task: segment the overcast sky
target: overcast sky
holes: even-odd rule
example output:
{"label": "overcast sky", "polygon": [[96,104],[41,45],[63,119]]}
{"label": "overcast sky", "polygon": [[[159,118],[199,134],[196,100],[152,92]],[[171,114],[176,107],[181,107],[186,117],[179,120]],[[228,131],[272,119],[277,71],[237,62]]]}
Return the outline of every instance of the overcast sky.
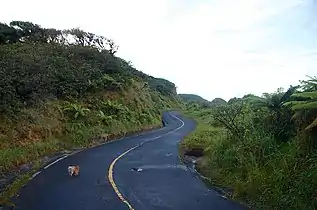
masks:
{"label": "overcast sky", "polygon": [[194,93],[210,100],[216,97],[221,97],[227,100],[235,96],[240,97],[247,93],[252,93],[260,95],[264,92],[271,92],[281,87],[297,84],[300,79],[305,79],[307,75],[314,76],[317,72],[317,9],[315,0],[144,0],[93,0],[85,1],[57,0],[53,1],[33,0],[12,0],[1,2],[1,8],[0,21],[7,22],[14,20],[30,21],[39,24],[43,27],[52,27],[62,29],[76,27],[114,39],[120,47],[117,55],[133,63],[136,68],[154,76],[168,79],[177,85],[179,93]]}

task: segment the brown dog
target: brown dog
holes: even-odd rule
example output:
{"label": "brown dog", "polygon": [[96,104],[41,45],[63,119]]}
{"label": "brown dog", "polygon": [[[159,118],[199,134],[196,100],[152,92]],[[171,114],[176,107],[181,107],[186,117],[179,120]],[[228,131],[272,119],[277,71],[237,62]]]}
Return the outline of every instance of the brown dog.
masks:
{"label": "brown dog", "polygon": [[70,176],[74,176],[72,175],[78,176],[79,174],[80,167],[78,165],[76,166],[69,166],[68,168],[68,172]]}

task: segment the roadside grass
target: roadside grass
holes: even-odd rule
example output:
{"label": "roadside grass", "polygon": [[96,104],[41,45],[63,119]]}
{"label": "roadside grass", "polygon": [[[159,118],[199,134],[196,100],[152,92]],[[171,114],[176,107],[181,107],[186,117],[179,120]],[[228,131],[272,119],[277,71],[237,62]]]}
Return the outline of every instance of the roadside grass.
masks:
{"label": "roadside grass", "polygon": [[[46,155],[50,155],[54,153],[59,152],[62,150],[73,149],[69,146],[80,148],[88,148],[102,143],[106,141],[110,141],[115,138],[119,138],[125,136],[126,134],[144,131],[150,129],[162,127],[160,121],[152,124],[144,124],[138,128],[130,127],[130,129],[123,127],[120,131],[118,126],[118,129],[113,132],[108,134],[106,138],[102,140],[101,131],[103,131],[102,127],[85,128],[74,130],[74,133],[67,136],[65,136],[60,139],[53,138],[49,140],[48,139],[43,142],[41,142],[30,144],[16,148],[10,148],[0,149],[1,170],[5,170],[7,171],[11,169],[19,166],[26,163],[30,163],[35,161],[35,166],[33,166],[31,171],[23,174],[18,175],[16,179],[0,194],[0,205],[13,205],[10,202],[10,198],[16,195],[20,188],[27,183],[29,179],[41,166],[41,164],[38,160],[42,157]],[[68,139],[67,143],[62,141]]]}
{"label": "roadside grass", "polygon": [[[54,138],[46,139],[41,142],[37,142],[18,147],[0,148],[0,157],[1,171],[8,171],[23,164],[30,163],[38,160],[46,155],[50,155],[63,150],[70,150],[76,148],[88,148],[102,143],[108,141],[125,136],[125,135],[134,133],[140,131],[161,127],[161,121],[155,121],[151,124],[143,124],[137,127],[132,125],[130,127],[121,125],[123,124],[116,125],[116,129],[108,133],[103,132],[109,130],[102,126],[90,127],[83,127],[72,130],[73,131],[66,136],[62,136],[61,138]],[[35,173],[41,164],[38,164],[38,167],[32,167],[32,171],[18,175],[14,182],[5,189],[0,195],[0,205],[7,205],[11,203],[9,201],[12,196],[16,195],[20,188],[25,184],[26,184],[32,174]]]}
{"label": "roadside grass", "polygon": [[180,146],[182,151],[184,151],[195,148],[204,148],[204,156],[196,162],[196,168],[203,176],[207,177],[211,185],[223,188],[227,192],[226,196],[230,198],[247,204],[251,207],[257,209],[317,209],[317,188],[317,155],[304,153],[300,150],[296,140],[285,143],[277,144],[275,140],[270,136],[258,130],[250,133],[243,140],[236,138],[229,137],[224,129],[213,125],[213,121],[212,116],[207,114],[209,110],[204,110],[196,111],[188,110],[183,113],[196,120],[198,124],[197,129],[184,139]]}
{"label": "roadside grass", "polygon": [[[11,197],[16,194],[26,181],[31,172],[23,173],[19,173],[19,167],[25,164],[40,161],[41,158],[52,155],[58,152],[91,147],[118,138],[135,133],[161,127],[161,110],[157,110],[153,101],[137,101],[128,105],[122,105],[127,103],[123,101],[121,103],[110,103],[109,107],[102,107],[102,104],[96,102],[96,95],[90,103],[78,100],[72,102],[76,107],[78,112],[80,112],[80,107],[89,107],[89,112],[82,116],[79,115],[75,120],[76,111],[69,113],[61,109],[66,103],[61,101],[50,102],[37,107],[24,110],[18,117],[19,121],[15,121],[5,118],[0,122],[0,129],[5,135],[0,136],[0,174],[4,177],[12,171],[18,174],[15,180],[0,194],[0,204],[8,203]],[[159,101],[162,108],[172,106],[163,101]],[[104,109],[105,115],[99,115],[99,109]],[[117,110],[118,114],[111,114]],[[140,93],[138,97],[143,97]]]}
{"label": "roadside grass", "polygon": [[16,179],[15,179],[13,183],[8,186],[7,187],[0,195],[0,205],[14,207],[15,205],[10,200],[10,198],[16,195],[18,190],[30,180],[32,172],[28,172],[28,173],[21,175]]}
{"label": "roadside grass", "polygon": [[3,148],[0,149],[0,159],[1,171],[4,172],[9,171],[9,170],[26,163],[30,162],[39,158],[47,154],[51,154],[52,153],[60,150],[61,148],[59,141],[57,139],[51,138],[53,139],[47,139],[46,141],[42,142],[36,142],[24,145],[24,146],[9,147]]}
{"label": "roadside grass", "polygon": [[31,178],[33,173],[34,174],[41,166],[41,165],[40,161],[35,161],[33,166],[31,170],[23,174],[20,174],[12,183],[7,186],[6,186],[5,190],[0,193],[0,205],[14,207],[15,205],[10,200],[13,196],[17,195],[17,193],[21,187],[23,187]]}

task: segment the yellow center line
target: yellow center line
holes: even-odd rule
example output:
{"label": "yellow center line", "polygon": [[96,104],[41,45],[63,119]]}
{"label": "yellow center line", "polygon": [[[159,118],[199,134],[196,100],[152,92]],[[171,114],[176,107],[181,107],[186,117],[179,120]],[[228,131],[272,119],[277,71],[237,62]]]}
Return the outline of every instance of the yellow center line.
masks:
{"label": "yellow center line", "polygon": [[[113,178],[113,170],[114,166],[118,160],[131,151],[142,145],[145,141],[140,144],[131,148],[123,153],[113,160],[109,167],[108,172],[108,179],[112,187],[119,198],[120,200],[128,206],[130,210],[134,210],[134,209],[130,203],[123,197],[118,188]],[[148,139],[148,141],[154,140],[162,137],[178,130],[184,126],[184,122],[182,120],[175,116],[171,114],[169,114],[173,117],[182,122],[182,125],[177,128],[162,135],[154,138]]]}
{"label": "yellow center line", "polygon": [[113,188],[115,192],[118,196],[120,200],[126,204],[129,208],[130,210],[134,210],[130,203],[124,198],[118,189],[118,188],[115,183],[113,177],[113,168],[115,164],[118,160],[129,152],[138,147],[139,145],[136,146],[131,148],[125,152],[123,153],[115,159],[114,160],[111,164],[108,171],[108,177],[109,181]]}

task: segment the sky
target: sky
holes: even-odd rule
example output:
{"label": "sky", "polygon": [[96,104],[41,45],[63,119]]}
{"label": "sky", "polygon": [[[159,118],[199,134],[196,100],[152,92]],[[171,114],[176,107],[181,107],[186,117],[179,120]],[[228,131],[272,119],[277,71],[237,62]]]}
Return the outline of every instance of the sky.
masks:
{"label": "sky", "polygon": [[209,100],[219,97],[228,100],[233,97],[240,97],[249,93],[260,95],[265,92],[273,92],[280,87],[287,89],[290,85],[298,84],[299,80],[306,79],[306,75],[313,76],[317,75],[317,0],[133,0],[91,0],[87,1],[79,0],[57,0],[53,1],[33,0],[12,0],[1,2],[2,8],[0,15],[0,22],[9,22],[13,20],[31,21],[44,27],[63,29],[79,27],[84,30],[105,36],[114,40],[119,46],[118,56],[132,62],[137,69],[153,76],[167,79],[176,84],[178,93],[188,93],[197,94]]}

